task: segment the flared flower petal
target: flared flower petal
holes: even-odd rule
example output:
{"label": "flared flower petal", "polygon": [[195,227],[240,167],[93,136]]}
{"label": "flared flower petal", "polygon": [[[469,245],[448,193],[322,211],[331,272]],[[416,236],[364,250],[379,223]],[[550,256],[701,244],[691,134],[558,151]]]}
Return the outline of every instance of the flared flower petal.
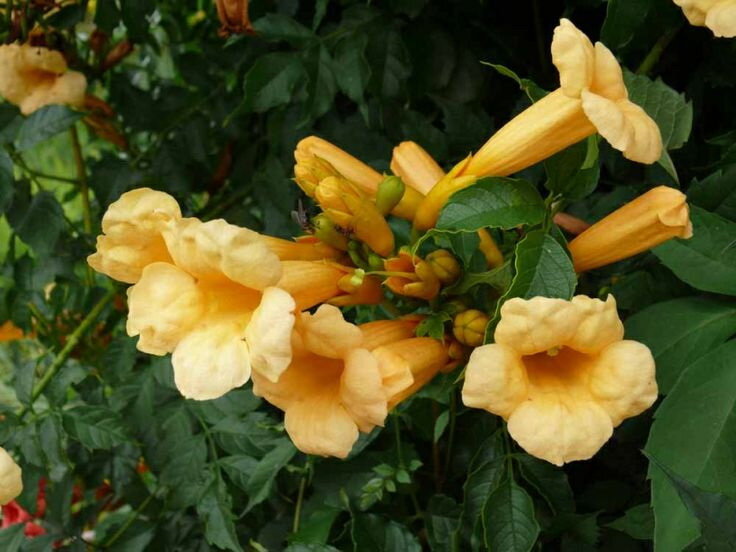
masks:
{"label": "flared flower petal", "polygon": [[559,26],[554,30],[551,48],[552,60],[558,70],[560,78],[560,87],[568,97],[578,97],[583,90],[589,87],[593,79],[595,63],[594,47],[586,35],[579,30],[568,19],[562,19]]}
{"label": "flared flower petal", "polygon": [[659,186],[642,195],[605,217],[575,238],[568,246],[577,272],[581,272],[616,262],[647,250],[675,237],[686,239],[692,237],[692,228],[686,196],[678,190],[664,186]]}
{"label": "flared flower petal", "polygon": [[613,429],[611,420],[603,408],[593,401],[565,401],[558,395],[548,395],[540,394],[520,405],[511,415],[508,420],[508,432],[528,453],[559,466],[571,461],[588,459],[595,455],[611,436]]}
{"label": "flared flower petal", "polygon": [[127,331],[129,336],[139,336],[137,347],[140,351],[156,355],[162,355],[172,352],[181,340],[200,320],[206,310],[205,296],[197,285],[196,279],[176,266],[166,263],[153,263],[144,269],[141,279],[128,290],[129,314],[127,324]]}
{"label": "flared flower petal", "polygon": [[276,254],[272,252],[259,234],[250,230],[232,225],[221,219],[203,222],[193,218],[183,220],[165,231],[164,238],[175,264],[198,279],[213,282],[222,282],[231,281],[253,290],[262,290],[277,283],[281,276],[281,263]]}
{"label": "flared flower petal", "polygon": [[344,320],[342,313],[337,307],[330,305],[321,305],[314,314],[305,312],[300,315],[297,330],[301,337],[303,346],[310,352],[323,357],[334,359],[343,359],[351,350],[361,347],[363,339],[363,335],[358,327]]}
{"label": "flared flower petal", "polygon": [[674,0],[675,4],[681,7],[688,20],[692,25],[708,27],[716,37],[722,37],[731,38],[736,37],[736,0]]}
{"label": "flared flower petal", "polygon": [[172,362],[176,386],[184,397],[199,400],[207,400],[219,398],[229,391],[243,385],[251,376],[251,363],[242,325],[234,322],[220,322],[215,320],[202,324],[187,334],[177,345],[172,356]]}
{"label": "flared flower petal", "polygon": [[590,389],[593,396],[609,415],[615,428],[625,419],[637,415],[650,407],[657,400],[658,390],[655,378],[655,364],[651,351],[644,345],[635,341],[623,340],[611,344],[600,353],[600,357],[590,375]]}
{"label": "flared flower petal", "polygon": [[606,302],[578,295],[571,301],[541,297],[509,300],[501,310],[501,319],[496,330],[496,343],[478,348],[471,355],[465,374],[463,401],[468,406],[485,409],[506,419],[510,435],[529,453],[558,465],[592,457],[610,437],[613,430],[623,419],[637,415],[651,406],[657,397],[653,358],[647,347],[637,342],[623,340],[623,327],[616,313],[615,301],[610,295]]}
{"label": "flared flower petal", "polygon": [[[528,396],[528,386],[526,372],[519,356],[515,350],[501,344],[488,344],[473,350],[465,372],[465,380],[462,391],[463,402],[466,406],[488,410],[507,419],[511,414]],[[489,370],[489,365],[497,368]]]}
{"label": "flared flower petal", "polygon": [[294,313],[296,306],[294,299],[285,291],[274,287],[265,289],[259,305],[254,311],[245,331],[245,337],[248,345],[251,362],[253,369],[272,381],[276,381],[288,366],[292,359],[291,336],[295,322],[295,317]]}
{"label": "flared flower petal", "polygon": [[380,371],[377,358],[366,349],[354,349],[346,353],[344,368],[340,382],[340,395],[341,403],[350,414],[360,430],[365,433],[369,432],[376,426],[382,426],[388,413],[388,408],[384,391],[382,375]]}
{"label": "flared flower petal", "polygon": [[20,495],[23,490],[22,474],[22,470],[4,448],[0,447],[0,505],[5,505]]}
{"label": "flared flower petal", "polygon": [[304,453],[325,456],[333,456],[339,458],[346,458],[358,438],[359,434],[358,426],[348,411],[336,400],[333,394],[324,393],[320,395],[311,396],[309,400],[297,403],[285,411],[285,428],[296,447]]}
{"label": "flared flower petal", "polygon": [[511,299],[505,302],[501,309],[501,320],[498,324],[495,331],[495,342],[514,350],[523,355],[531,355],[549,350],[568,342],[574,335],[579,325],[580,315],[578,311],[571,302],[560,299],[552,299],[544,297],[535,297],[528,300],[517,298]]}
{"label": "flared flower petal", "polygon": [[88,257],[88,264],[97,271],[125,283],[137,283],[144,267],[155,262],[172,262],[162,233],[181,219],[181,211],[175,199],[166,193],[155,191],[149,188],[140,188],[122,194],[120,198],[109,206],[102,220],[102,235],[97,238],[97,252]]}

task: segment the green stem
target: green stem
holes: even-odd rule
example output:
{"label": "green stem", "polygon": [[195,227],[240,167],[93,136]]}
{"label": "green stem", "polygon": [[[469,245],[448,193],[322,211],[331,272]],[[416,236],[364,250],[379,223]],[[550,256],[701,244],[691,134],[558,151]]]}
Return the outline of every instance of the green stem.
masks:
{"label": "green stem", "polygon": [[102,546],[104,548],[108,548],[112,546],[130,527],[145,509],[154,497],[154,493],[152,493],[144,500],[134,512],[132,512],[125,522]]}
{"label": "green stem", "polygon": [[454,390],[450,396],[450,404],[449,427],[448,441],[444,464],[445,470],[445,480],[447,476],[447,471],[450,467],[452,458],[452,452],[454,441],[456,421],[456,394]]}
{"label": "green stem", "polygon": [[62,367],[83,336],[96,320],[107,305],[116,294],[116,290],[110,290],[101,298],[71,335],[69,335],[66,344],[54,359],[51,365],[45,372],[32,392],[30,405],[23,408],[19,414],[20,418],[24,417],[35,401],[43,392]]}
{"label": "green stem", "polygon": [[299,531],[301,514],[306,486],[311,473],[312,465],[312,457],[308,454],[304,468],[304,472],[300,480],[295,508],[294,518],[292,526],[292,533],[296,533]]}
{"label": "green stem", "polygon": [[[400,427],[400,419],[398,414],[393,414],[393,422],[394,432],[397,450],[397,459],[399,464],[399,468],[408,472],[403,455]],[[420,519],[424,517],[424,514],[419,503],[413,484],[409,483],[409,492],[410,498],[416,513],[416,517]]]}
{"label": "green stem", "polygon": [[660,37],[637,69],[635,74],[643,75],[647,75],[653,68],[659,60],[664,51],[678,33],[682,26],[675,27]]}

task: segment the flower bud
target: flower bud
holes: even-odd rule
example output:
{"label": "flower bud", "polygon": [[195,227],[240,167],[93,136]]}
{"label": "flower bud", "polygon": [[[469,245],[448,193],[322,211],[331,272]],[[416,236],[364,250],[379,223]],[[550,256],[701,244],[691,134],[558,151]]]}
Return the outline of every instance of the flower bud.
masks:
{"label": "flower bud", "polygon": [[385,216],[389,214],[400,202],[405,192],[405,186],[401,178],[394,176],[386,176],[378,186],[375,202],[377,209]]}
{"label": "flower bud", "polygon": [[15,462],[11,456],[4,449],[0,447],[0,505],[4,505],[16,498],[23,491],[22,474],[22,470]]}
{"label": "flower bud", "polygon": [[340,232],[329,218],[323,213],[321,213],[313,218],[311,222],[314,229],[314,235],[321,241],[335,248],[342,250],[348,250],[348,238]]}
{"label": "flower bud", "polygon": [[220,36],[226,37],[232,34],[253,34],[254,30],[249,19],[248,6],[248,0],[215,0],[219,19],[221,23],[221,27],[219,31]]}
{"label": "flower bud", "polygon": [[294,167],[295,180],[298,186],[310,197],[314,197],[315,190],[321,181],[330,176],[338,176],[339,174],[329,162],[317,157],[301,159]]}
{"label": "flower bud", "polygon": [[115,66],[131,53],[133,49],[133,44],[128,40],[123,40],[115,45],[102,62],[100,70],[105,71]]}
{"label": "flower bud", "polygon": [[480,239],[479,248],[486,260],[486,262],[489,268],[497,268],[504,264],[504,257],[490,233],[485,229],[478,230],[478,235]]}
{"label": "flower bud", "polygon": [[477,347],[483,344],[485,337],[485,332],[490,318],[484,313],[478,310],[472,309],[463,312],[455,316],[453,323],[453,334],[460,343],[472,347]]}
{"label": "flower bud", "polygon": [[447,285],[454,283],[460,275],[462,270],[460,265],[456,258],[447,250],[439,249],[427,255],[425,259],[435,273],[442,284]]}

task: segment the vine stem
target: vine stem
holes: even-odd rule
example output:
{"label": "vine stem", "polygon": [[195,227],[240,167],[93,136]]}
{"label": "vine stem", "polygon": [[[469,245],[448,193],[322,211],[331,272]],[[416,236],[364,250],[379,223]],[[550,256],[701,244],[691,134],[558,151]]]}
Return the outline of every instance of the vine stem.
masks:
{"label": "vine stem", "polygon": [[104,548],[109,548],[113,544],[124,534],[140,515],[154,497],[154,493],[152,493],[140,504],[136,510],[132,512],[125,522],[102,546]]}
{"label": "vine stem", "polygon": [[659,60],[663,52],[672,41],[682,27],[679,26],[662,35],[654,45],[637,69],[635,74],[642,75],[647,75],[653,68]]}
{"label": "vine stem", "polygon": [[292,533],[297,533],[299,529],[302,509],[304,497],[308,480],[310,476],[312,467],[312,456],[308,455],[304,467],[304,472],[300,480],[295,508],[294,518],[292,526]]}
{"label": "vine stem", "polygon": [[116,290],[110,290],[100,299],[81,323],[68,338],[66,344],[54,359],[51,365],[45,372],[33,391],[31,397],[30,404],[24,407],[19,414],[19,418],[23,418],[30,409],[35,401],[42,393],[59,371],[82,337],[96,320],[103,310],[116,294]]}
{"label": "vine stem", "polygon": [[[408,473],[408,467],[406,466],[403,454],[402,445],[400,423],[400,419],[398,414],[393,414],[393,423],[395,439],[397,450],[397,457],[400,468]],[[416,517],[421,520],[424,516],[415,491],[414,487],[410,482],[409,487],[409,493],[412,504],[415,510]]]}

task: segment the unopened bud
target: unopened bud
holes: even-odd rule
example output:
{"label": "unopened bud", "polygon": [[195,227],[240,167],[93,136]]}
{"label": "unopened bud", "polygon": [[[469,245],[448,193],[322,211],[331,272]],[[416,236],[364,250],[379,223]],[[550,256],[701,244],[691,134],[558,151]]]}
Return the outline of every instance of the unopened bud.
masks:
{"label": "unopened bud", "polygon": [[295,181],[304,192],[310,197],[314,197],[315,190],[321,181],[330,176],[336,176],[337,172],[328,162],[319,158],[314,157],[300,160],[294,167]]}
{"label": "unopened bud", "polygon": [[321,241],[331,246],[341,250],[348,250],[348,238],[340,232],[329,218],[322,213],[314,217],[311,222],[314,229],[314,235]]}
{"label": "unopened bud", "polygon": [[367,257],[370,270],[375,271],[382,271],[384,267],[384,260],[380,256],[376,254],[371,252]]}
{"label": "unopened bud", "polygon": [[459,277],[462,271],[459,263],[455,257],[448,251],[443,249],[439,249],[427,255],[425,259],[429,264],[435,273],[437,277],[443,284],[448,285],[454,283]]}
{"label": "unopened bud", "polygon": [[115,45],[105,58],[101,65],[101,70],[105,71],[115,66],[131,53],[133,49],[133,44],[128,40],[123,40]]}
{"label": "unopened bud", "polygon": [[254,30],[249,19],[248,8],[249,0],[215,0],[219,19],[221,23],[221,27],[219,33],[222,36],[226,37],[232,34],[253,34]]}
{"label": "unopened bud", "polygon": [[377,208],[380,213],[385,216],[389,214],[399,203],[403,197],[405,192],[405,186],[401,178],[394,176],[386,176],[379,185],[377,190],[375,202]]}
{"label": "unopened bud", "polygon": [[485,332],[490,318],[484,313],[478,310],[472,309],[463,312],[455,316],[453,323],[453,334],[460,343],[472,347],[477,347],[483,344],[485,337]]}

